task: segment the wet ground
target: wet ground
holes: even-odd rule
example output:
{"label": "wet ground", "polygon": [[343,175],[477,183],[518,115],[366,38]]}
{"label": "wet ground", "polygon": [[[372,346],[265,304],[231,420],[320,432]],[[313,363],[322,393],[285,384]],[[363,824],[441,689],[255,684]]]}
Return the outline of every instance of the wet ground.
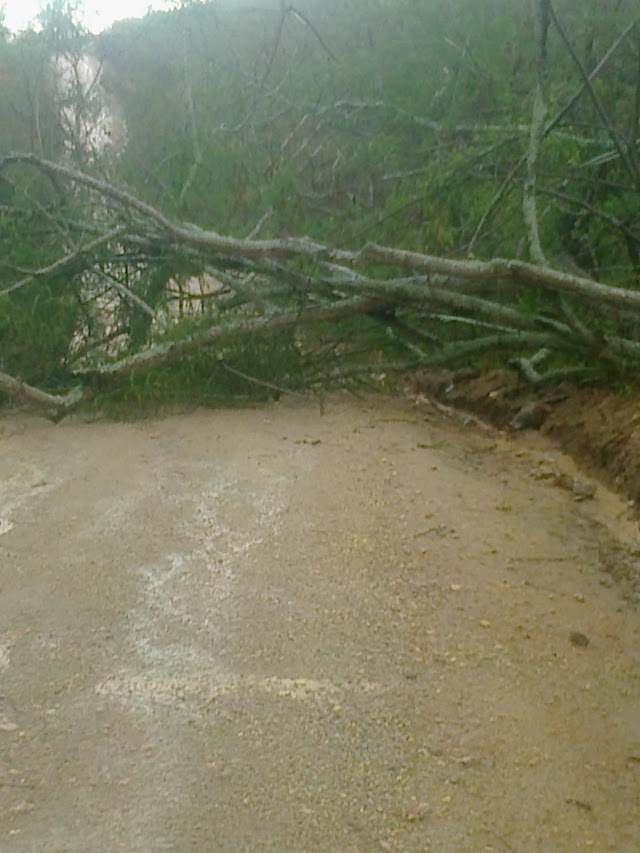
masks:
{"label": "wet ground", "polygon": [[64,421],[56,426],[35,416],[8,414],[0,419],[0,851],[68,851],[637,851],[640,834],[640,614],[633,590],[611,577],[615,562],[634,560],[639,528],[623,502],[587,478],[538,434],[507,435],[399,401],[335,399],[325,407],[284,401],[258,410],[196,413],[133,423]]}

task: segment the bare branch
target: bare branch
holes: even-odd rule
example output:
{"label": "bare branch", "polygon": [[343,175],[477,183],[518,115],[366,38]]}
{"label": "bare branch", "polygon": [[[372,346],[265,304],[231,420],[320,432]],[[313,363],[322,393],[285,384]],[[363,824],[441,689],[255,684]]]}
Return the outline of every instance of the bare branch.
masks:
{"label": "bare branch", "polygon": [[67,412],[79,404],[87,396],[85,391],[82,387],[74,389],[65,395],[53,395],[41,390],[5,373],[0,372],[0,390],[12,397],[25,400],[50,409],[56,415]]}
{"label": "bare branch", "polygon": [[10,286],[0,291],[0,296],[5,296],[30,284],[37,278],[56,273],[75,262],[80,256],[89,254],[102,245],[120,237],[126,232],[126,228],[120,226],[104,234],[73,252],[61,258],[49,265],[31,273],[27,276]]}
{"label": "bare branch", "polygon": [[115,290],[126,300],[135,305],[150,317],[154,321],[157,319],[154,310],[141,298],[115,278],[99,268],[94,271],[106,282],[108,287]]}
{"label": "bare branch", "polygon": [[315,26],[308,17],[299,10],[291,6],[289,10],[292,14],[294,16],[301,20],[311,31],[329,57],[329,58],[335,62],[339,62],[337,58],[323,39]]}
{"label": "bare branch", "polygon": [[270,382],[266,382],[228,365],[223,362],[221,366],[228,372],[256,385],[280,394],[285,394],[302,398],[304,398],[304,395],[294,391],[282,387]]}
{"label": "bare branch", "polygon": [[260,232],[262,228],[265,223],[273,214],[274,210],[271,205],[260,218],[252,230],[249,234],[246,239],[250,240],[255,239]]}
{"label": "bare branch", "polygon": [[616,131],[603,105],[593,87],[590,78],[562,26],[551,3],[547,0],[549,4],[549,12],[556,28],[583,80],[586,89],[602,122],[608,133],[618,154],[635,184],[640,187],[640,175],[635,163],[629,155],[627,146]]}
{"label": "bare branch", "polygon": [[536,60],[536,91],[532,117],[529,147],[527,157],[527,174],[524,185],[523,204],[523,211],[529,244],[529,255],[536,264],[546,265],[546,261],[540,241],[537,212],[536,195],[537,168],[544,131],[544,124],[547,110],[546,103],[546,48],[549,23],[549,0],[535,0]]}
{"label": "bare branch", "polygon": [[636,18],[622,31],[587,77],[579,88],[547,125],[545,129],[545,137],[561,122],[584,93],[590,82],[595,79],[618,49],[637,26],[640,19]]}
{"label": "bare branch", "polygon": [[[428,359],[428,363],[434,365],[446,364],[451,365],[479,355],[486,352],[507,351],[517,351],[529,348],[550,347],[557,349],[563,344],[560,339],[553,335],[545,333],[505,333],[488,336],[469,341],[455,342],[447,345],[436,355]],[[568,341],[564,341],[564,349],[577,349]]]}
{"label": "bare branch", "polygon": [[[596,78],[603,69],[609,60],[637,25],[639,18],[631,22],[616,39],[600,61],[590,73],[581,86],[567,102],[553,117],[545,126],[543,138],[547,137],[560,123],[582,95],[590,82]],[[511,186],[514,177],[526,161],[527,157],[525,152],[509,171],[499,188],[492,198],[480,219],[467,249],[468,256],[473,256],[474,247],[486,224],[502,200],[507,194]]]}
{"label": "bare branch", "polygon": [[282,37],[285,21],[290,9],[286,4],[286,0],[281,0],[281,6],[271,51],[264,74],[260,83],[260,88],[263,88],[268,78],[275,60]]}
{"label": "bare branch", "polygon": [[175,224],[157,209],[135,197],[126,191],[117,188],[108,182],[97,179],[83,172],[38,157],[29,153],[11,153],[0,159],[0,172],[5,167],[16,162],[29,163],[46,174],[63,177],[85,186],[116,202],[141,214],[161,227],[167,237],[178,243],[185,243],[194,246],[201,246],[228,255],[239,255],[247,257],[265,256],[284,257],[300,254],[311,256],[326,249],[322,244],[315,243],[308,238],[287,238],[279,240],[249,241],[228,237],[190,225],[186,227]]}
{"label": "bare branch", "polygon": [[202,164],[203,158],[196,120],[193,96],[193,89],[188,66],[188,55],[186,39],[187,33],[186,28],[183,32],[183,62],[184,72],[185,94],[188,116],[188,125],[190,132],[193,150],[193,160],[186,178],[179,195],[178,200],[179,209],[183,208],[186,195],[191,187],[199,169]]}
{"label": "bare branch", "polygon": [[474,260],[455,260],[384,247],[373,244],[368,244],[357,256],[357,263],[376,261],[413,269],[426,274],[440,274],[462,279],[500,281],[505,280],[517,285],[533,285],[579,299],[640,312],[640,292],[611,287],[589,279],[546,267],[515,260],[494,259],[486,262]]}
{"label": "bare branch", "polygon": [[213,346],[225,341],[247,336],[263,334],[270,334],[305,323],[327,322],[377,310],[380,306],[380,300],[357,297],[350,300],[342,300],[332,304],[245,320],[226,327],[214,326],[199,334],[192,335],[182,340],[159,344],[151,348],[98,369],[78,369],[74,374],[80,377],[84,376],[90,381],[120,380],[146,371],[151,368],[174,361],[184,355],[202,347]]}

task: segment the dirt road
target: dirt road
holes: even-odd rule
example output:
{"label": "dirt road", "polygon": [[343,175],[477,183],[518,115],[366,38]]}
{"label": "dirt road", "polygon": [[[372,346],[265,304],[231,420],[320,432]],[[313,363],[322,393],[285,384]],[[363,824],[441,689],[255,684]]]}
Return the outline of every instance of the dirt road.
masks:
{"label": "dirt road", "polygon": [[402,402],[336,400],[320,415],[317,405],[282,402],[261,410],[198,413],[127,424],[64,422],[58,426],[23,414],[0,418],[0,851],[81,851],[637,851],[640,847],[640,611],[602,569],[634,545],[638,529],[618,500],[599,487],[593,500],[576,501],[573,464],[535,436],[514,438],[418,413]]}

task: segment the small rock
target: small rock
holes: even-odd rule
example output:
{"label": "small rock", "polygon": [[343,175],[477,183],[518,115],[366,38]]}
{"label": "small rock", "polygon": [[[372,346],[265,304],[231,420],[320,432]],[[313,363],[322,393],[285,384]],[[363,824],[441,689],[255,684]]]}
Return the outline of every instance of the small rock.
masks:
{"label": "small rock", "polygon": [[566,798],[565,801],[567,804],[576,806],[578,808],[589,812],[593,811],[593,807],[590,803],[585,801],[572,798]]}
{"label": "small rock", "polygon": [[589,638],[584,634],[580,632],[572,632],[569,637],[570,642],[576,647],[585,648],[589,645]]}
{"label": "small rock", "polygon": [[11,812],[17,814],[25,814],[33,810],[34,804],[27,801],[22,801],[10,809]]}
{"label": "small rock", "polygon": [[445,750],[445,746],[444,743],[434,736],[427,739],[426,748],[429,754],[435,757],[442,756]]}
{"label": "small rock", "polygon": [[537,430],[541,427],[552,408],[548,404],[541,401],[532,401],[522,406],[510,423],[511,428],[515,430],[533,429]]}
{"label": "small rock", "polygon": [[548,466],[541,466],[537,468],[532,468],[529,475],[536,480],[551,480],[558,476],[556,471],[552,468]]}
{"label": "small rock", "polygon": [[566,474],[561,474],[555,477],[554,484],[557,486],[571,492],[577,502],[593,499],[595,495],[596,489],[595,485],[591,483],[577,479]]}
{"label": "small rock", "polygon": [[594,498],[596,490],[596,488],[593,484],[573,478],[572,490],[575,500],[580,502],[581,501],[590,500]]}

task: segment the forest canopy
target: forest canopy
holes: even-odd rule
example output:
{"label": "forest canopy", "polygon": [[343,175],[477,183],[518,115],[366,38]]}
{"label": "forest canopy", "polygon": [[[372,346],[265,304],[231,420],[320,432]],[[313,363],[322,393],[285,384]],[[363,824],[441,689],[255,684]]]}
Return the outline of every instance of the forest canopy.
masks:
{"label": "forest canopy", "polygon": [[564,377],[634,379],[640,359],[640,17],[634,2],[473,0],[299,0],[262,9],[199,1],[120,23],[97,37],[83,29],[73,5],[56,0],[42,15],[40,31],[0,35],[0,392],[30,398],[61,413],[90,398],[212,401],[363,382],[384,386],[418,365],[482,366],[512,362],[536,384]]}

